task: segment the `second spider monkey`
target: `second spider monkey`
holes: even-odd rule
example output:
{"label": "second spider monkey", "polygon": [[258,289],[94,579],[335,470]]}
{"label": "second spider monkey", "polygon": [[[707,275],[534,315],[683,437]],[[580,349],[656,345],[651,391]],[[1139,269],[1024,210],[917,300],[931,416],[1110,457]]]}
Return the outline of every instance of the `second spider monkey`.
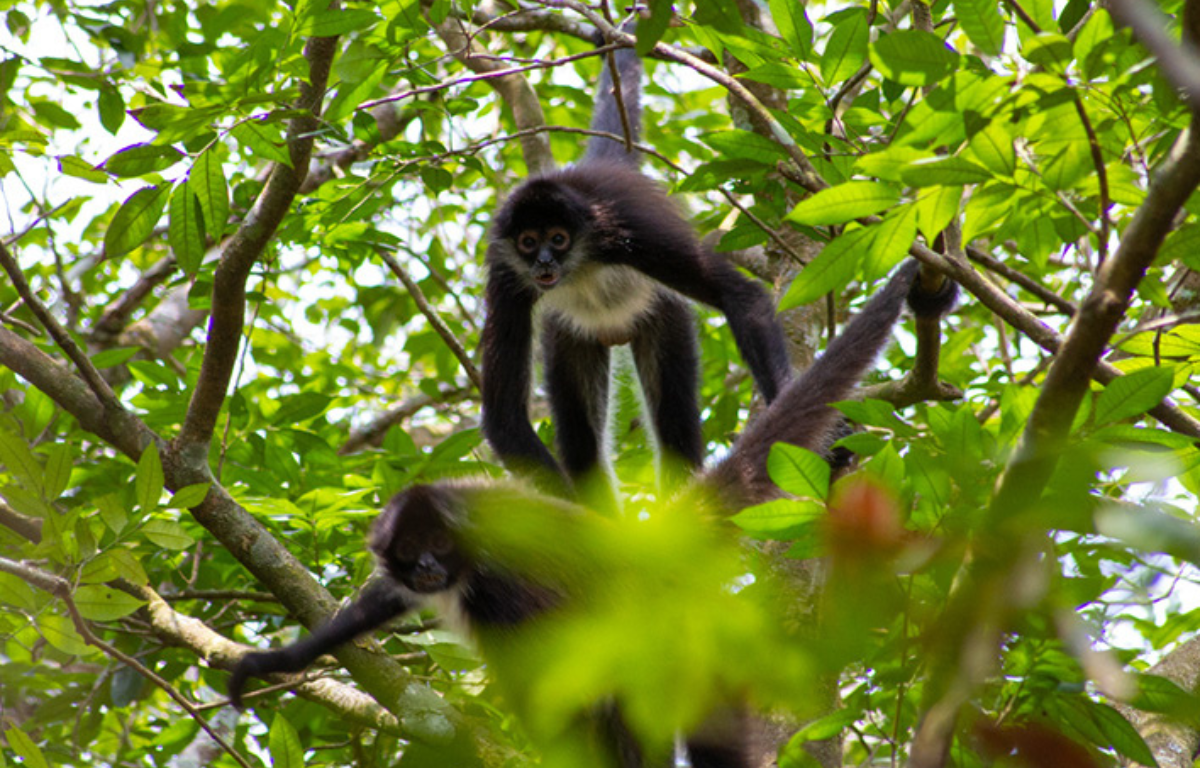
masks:
{"label": "second spider monkey", "polygon": [[[561,585],[570,582],[570,553],[549,552],[535,574],[517,573],[497,558],[500,554],[465,535],[474,515],[487,505],[508,510],[515,504],[552,514],[585,515],[578,505],[532,493],[512,485],[477,479],[414,486],[394,496],[376,522],[369,543],[382,575],[348,607],[304,639],[281,649],[247,654],[238,663],[229,682],[230,699],[239,707],[248,678],[303,670],[319,656],[439,596],[454,615],[465,618],[485,657],[514,638],[513,629],[546,615],[573,598]],[[886,285],[829,345],[823,355],[782,391],[766,412],[743,432],[725,459],[695,477],[680,493],[720,517],[780,494],[767,475],[767,455],[774,442],[788,442],[820,453],[829,446],[841,416],[827,404],[848,397],[889,339],[905,300],[917,315],[939,317],[951,308],[957,288],[948,280],[939,291],[925,291],[917,279],[917,262],[904,264]],[[697,768],[751,768],[747,728],[718,725],[686,738],[691,765]],[[597,750],[598,764],[618,768],[643,768],[646,759],[612,707],[598,709],[592,731],[603,745]]]}
{"label": "second spider monkey", "polygon": [[[767,403],[774,400],[790,377],[790,363],[773,304],[766,291],[700,242],[686,219],[660,186],[638,171],[637,155],[609,137],[591,137],[585,158],[574,166],[530,178],[514,190],[493,220],[488,251],[487,315],[483,332],[482,428],[486,438],[508,468],[533,479],[541,489],[568,496],[581,483],[599,482],[600,493],[612,502],[608,478],[596,471],[602,467],[610,380],[610,346],[630,344],[646,408],[666,469],[682,464],[684,477],[702,464],[704,449],[698,400],[699,351],[693,310],[684,296],[722,311],[743,357]],[[561,465],[534,433],[528,410],[535,311],[540,314],[545,381]],[[639,137],[641,61],[630,48],[614,53],[631,140]],[[619,135],[626,134],[607,65],[598,88],[592,129]]]}

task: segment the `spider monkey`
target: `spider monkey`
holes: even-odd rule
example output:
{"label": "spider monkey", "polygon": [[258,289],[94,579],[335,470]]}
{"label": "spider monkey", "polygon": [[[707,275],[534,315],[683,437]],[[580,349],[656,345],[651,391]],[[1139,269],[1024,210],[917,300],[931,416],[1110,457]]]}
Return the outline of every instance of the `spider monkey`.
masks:
{"label": "spider monkey", "polygon": [[[488,311],[483,332],[482,428],[485,436],[508,469],[531,477],[540,489],[569,497],[598,481],[599,492],[613,501],[608,477],[595,471],[602,466],[610,377],[610,347],[629,344],[666,475],[678,468],[684,478],[702,464],[704,449],[698,399],[699,354],[694,313],[685,296],[723,311],[740,351],[767,403],[773,401],[791,376],[785,340],[768,293],[703,244],[663,188],[638,171],[638,156],[610,138],[593,136],[580,164],[532,177],[515,189],[494,218],[486,260],[489,270],[486,293]],[[534,433],[528,410],[535,310],[540,315],[545,381],[561,465]],[[621,49],[614,54],[631,140],[638,140],[641,120],[640,85],[643,63],[632,49]],[[609,67],[604,68],[591,121],[593,130],[625,135]]]}
{"label": "spider monkey", "polygon": [[[496,561],[498,554],[464,536],[474,512],[486,505],[540,505],[549,514],[587,514],[575,504],[482,479],[413,486],[391,498],[375,524],[368,544],[383,574],[355,602],[304,639],[281,649],[246,654],[238,663],[228,684],[231,701],[240,708],[247,679],[280,672],[297,672],[309,666],[317,657],[437,597],[452,604],[452,613],[465,618],[485,657],[494,646],[512,637],[511,630],[550,613],[572,598],[561,586],[569,577],[546,579],[546,571],[569,569],[570,557],[560,556],[535,576],[516,573]],[[767,475],[767,455],[774,442],[787,442],[819,452],[829,446],[841,416],[827,404],[847,398],[887,342],[907,296],[910,309],[922,316],[940,316],[951,309],[957,289],[948,279],[938,291],[926,291],[918,280],[918,263],[909,260],[827,348],[824,354],[788,385],[762,416],[744,431],[725,459],[695,477],[680,493],[692,493],[718,517],[780,494]],[[752,762],[746,729],[727,725],[690,735],[686,744],[694,768],[749,768]],[[625,729],[613,726],[613,713],[597,712],[598,729],[612,739],[601,763],[619,768],[641,768],[645,759]]]}

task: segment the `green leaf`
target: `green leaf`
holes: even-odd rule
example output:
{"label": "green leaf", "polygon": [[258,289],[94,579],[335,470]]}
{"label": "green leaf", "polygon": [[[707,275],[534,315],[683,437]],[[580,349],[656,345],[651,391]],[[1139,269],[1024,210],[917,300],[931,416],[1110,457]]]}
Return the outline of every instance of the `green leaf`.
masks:
{"label": "green leaf", "polygon": [[108,175],[98,170],[89,163],[73,155],[58,156],[59,170],[66,175],[86,180],[95,183],[106,183],[109,179]]}
{"label": "green leaf", "polygon": [[158,546],[168,550],[177,551],[186,549],[195,543],[194,538],[179,524],[171,521],[155,519],[150,521],[143,526],[141,530],[146,539]]}
{"label": "green leaf", "polygon": [[44,487],[44,473],[41,465],[24,440],[20,436],[10,432],[6,429],[0,428],[0,464],[7,468],[9,472],[16,476],[26,489],[40,494]]}
{"label": "green leaf", "polygon": [[777,143],[761,135],[743,130],[726,130],[707,134],[701,137],[702,141],[710,146],[725,158],[753,161],[773,167],[776,162],[787,157],[786,151]]}
{"label": "green leaf", "polygon": [[821,500],[827,497],[830,479],[830,467],[823,457],[807,449],[784,443],[777,443],[770,448],[767,466],[769,475],[774,483],[786,492],[795,496]]}
{"label": "green leaf", "polygon": [[1016,168],[1015,140],[1011,132],[1001,122],[993,122],[970,138],[969,150],[980,163],[994,174],[1004,176],[1012,176]]}
{"label": "green leaf", "polygon": [[314,392],[302,392],[297,394],[286,397],[271,422],[276,425],[292,426],[317,417],[324,413],[334,398]]}
{"label": "green leaf", "polygon": [[1123,756],[1145,766],[1157,766],[1155,758],[1141,736],[1129,721],[1113,708],[1105,704],[1092,701],[1083,696],[1068,697],[1058,696],[1050,699],[1049,708],[1052,715],[1074,728],[1087,739],[1098,746],[1113,749]]}
{"label": "green leaf", "polygon": [[813,51],[813,28],[805,12],[804,4],[795,0],[769,0],[771,15],[781,35],[796,56],[803,61],[809,61]]}
{"label": "green leaf", "polygon": [[819,502],[778,499],[747,508],[730,518],[732,522],[747,533],[768,538],[790,538],[825,517],[825,506]]}
{"label": "green leaf", "polygon": [[97,621],[111,621],[127,616],[146,604],[144,601],[126,593],[101,584],[81,586],[75,593],[74,601],[82,616],[87,619]]}
{"label": "green leaf", "polygon": [[18,757],[22,758],[25,768],[50,768],[49,764],[40,749],[30,737],[18,728],[14,726],[5,730],[4,735],[8,745]]}
{"label": "green leaf", "polygon": [[152,233],[159,221],[166,206],[169,195],[169,187],[148,186],[138,190],[125,201],[114,216],[105,234],[104,243],[105,258],[113,259],[123,255],[142,245]]}
{"label": "green leaf", "polygon": [[840,290],[856,275],[864,251],[874,234],[874,228],[867,227],[847,231],[825,246],[815,259],[800,272],[779,302],[779,311],[809,303],[829,292]]}
{"label": "green leaf", "polygon": [[674,17],[674,7],[671,0],[649,0],[650,18],[643,17],[637,25],[635,50],[643,57],[661,40]]}
{"label": "green leaf", "polygon": [[235,139],[257,157],[290,166],[291,160],[279,125],[260,119],[251,119],[239,123],[232,128],[230,132]]}
{"label": "green leaf", "polygon": [[1066,37],[1060,34],[1049,32],[1043,32],[1025,40],[1022,46],[1022,54],[1028,61],[1039,66],[1061,71],[1072,62],[1072,45]]}
{"label": "green leaf", "polygon": [[897,207],[888,213],[881,222],[873,226],[875,233],[871,240],[862,265],[862,274],[866,280],[876,280],[888,274],[906,255],[916,238],[917,230],[916,206],[909,204]]}
{"label": "green leaf", "polygon": [[198,200],[203,216],[205,232],[216,240],[221,239],[229,216],[229,207],[227,187],[221,163],[217,156],[219,145],[212,145],[198,156],[188,174],[187,184]]}
{"label": "green leaf", "polygon": [[168,238],[171,248],[181,269],[189,275],[195,275],[201,265],[205,251],[202,215],[198,200],[187,183],[178,183],[174,187],[170,200]]}
{"label": "green leaf", "polygon": [[164,476],[157,445],[152,440],[145,448],[139,461],[135,481],[135,495],[142,514],[148,514],[157,508],[164,488]]}
{"label": "green leaf", "polygon": [[1096,402],[1095,419],[1097,425],[1102,425],[1139,415],[1154,407],[1169,394],[1173,387],[1174,379],[1174,366],[1144,368],[1122,376],[1109,383],[1101,393]]}
{"label": "green leaf", "polygon": [[65,491],[68,486],[72,469],[74,464],[75,450],[70,443],[56,443],[46,447],[47,459],[43,476],[44,489],[43,494],[46,501],[54,501]]}
{"label": "green leaf", "polygon": [[997,57],[1002,52],[1005,34],[1005,23],[998,4],[989,0],[953,0],[958,19],[964,32],[971,41],[982,53]]}
{"label": "green leaf", "polygon": [[860,8],[852,8],[837,14],[833,14],[825,20],[833,22],[834,26],[820,59],[821,74],[824,81],[830,84],[842,82],[857,72],[866,61],[869,38],[869,31],[865,10]]}
{"label": "green leaf", "polygon": [[185,157],[179,151],[170,146],[140,143],[124,148],[111,156],[100,166],[109,173],[119,178],[129,178],[142,176],[167,169],[181,161]]}
{"label": "green leaf", "polygon": [[893,145],[884,150],[865,155],[856,160],[854,166],[855,170],[861,174],[875,177],[887,181],[901,182],[901,173],[916,161],[934,157],[930,152],[901,145]]}
{"label": "green leaf", "polygon": [[939,234],[957,217],[963,192],[962,188],[950,186],[936,186],[923,190],[916,203],[917,224],[926,241],[932,243]]}
{"label": "green leaf", "polygon": [[941,39],[929,32],[912,29],[895,31],[882,36],[870,48],[870,58],[873,65],[886,77],[902,85],[922,87],[934,84],[948,75],[957,67],[959,55],[947,47]]}
{"label": "green leaf", "polygon": [[189,509],[200,505],[206,497],[211,486],[211,483],[204,482],[185,486],[174,493],[167,506],[171,508]]}
{"label": "green leaf", "polygon": [[900,196],[893,186],[879,182],[865,181],[852,181],[822,190],[797,204],[785,218],[796,223],[810,226],[840,224],[875,214],[896,204]]}
{"label": "green leaf", "polygon": [[901,177],[904,183],[917,187],[942,186],[962,186],[984,182],[992,179],[992,174],[986,169],[960,157],[949,156],[917,160],[902,171]]}
{"label": "green leaf", "polygon": [[1122,506],[1106,506],[1095,512],[1096,530],[1103,535],[1120,540],[1145,552],[1161,552],[1200,566],[1200,528],[1194,522],[1176,517],[1153,507],[1127,504]]}
{"label": "green leaf", "polygon": [[125,119],[125,102],[119,90],[108,87],[102,87],[99,93],[97,106],[100,121],[103,128],[112,135],[116,134],[123,124]]}
{"label": "green leaf", "polygon": [[373,11],[363,8],[339,10],[327,10],[301,19],[295,30],[296,35],[304,37],[333,37],[369,27],[381,21],[380,17]]}
{"label": "green leaf", "polygon": [[90,648],[77,631],[72,621],[67,617],[55,614],[45,613],[38,617],[37,624],[39,632],[51,646],[60,651],[74,655],[86,655],[90,653]]}
{"label": "green leaf", "polygon": [[268,746],[274,768],[303,768],[304,762],[304,751],[295,729],[281,713],[276,712],[269,731]]}

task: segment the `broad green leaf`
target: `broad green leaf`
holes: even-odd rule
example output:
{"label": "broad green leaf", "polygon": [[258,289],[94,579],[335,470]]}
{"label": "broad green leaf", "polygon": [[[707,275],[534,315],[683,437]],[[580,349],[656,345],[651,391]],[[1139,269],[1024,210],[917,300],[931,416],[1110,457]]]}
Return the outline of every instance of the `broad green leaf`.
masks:
{"label": "broad green leaf", "polygon": [[303,392],[295,395],[287,396],[283,401],[279,409],[272,418],[272,423],[276,425],[291,426],[314,418],[322,414],[332,403],[333,398],[316,392]]}
{"label": "broad green leaf", "polygon": [[916,239],[917,229],[916,207],[911,204],[899,206],[888,213],[882,221],[872,227],[876,231],[870,242],[862,264],[862,273],[865,279],[873,281],[886,275],[903,259]]}
{"label": "broad green leaf", "polygon": [[807,449],[784,443],[777,443],[770,448],[767,466],[769,475],[774,483],[786,492],[795,496],[821,500],[825,499],[828,493],[830,478],[830,466],[823,457]]}
{"label": "broad green leaf", "polygon": [[272,721],[268,739],[268,748],[271,755],[273,768],[302,768],[304,764],[304,750],[295,729],[281,713],[277,711]]}
{"label": "broad green leaf", "polygon": [[1129,721],[1110,705],[1092,701],[1083,696],[1056,696],[1051,699],[1048,707],[1052,717],[1067,724],[1097,746],[1114,749],[1120,754],[1144,766],[1153,766],[1157,764],[1153,755],[1141,736]]}
{"label": "broad green leaf", "polygon": [[138,190],[125,201],[114,216],[105,234],[104,249],[106,258],[113,259],[123,255],[142,245],[151,234],[160,219],[169,197],[169,187],[149,186]]}
{"label": "broad green leaf", "polygon": [[989,0],[953,0],[959,23],[969,39],[982,53],[993,56],[1000,55],[1003,49],[1005,33],[1005,23],[998,4]]}
{"label": "broad green leaf", "polygon": [[80,587],[75,592],[74,601],[82,616],[87,619],[97,621],[112,621],[130,614],[145,605],[144,601],[126,593],[101,584],[93,584]]}
{"label": "broad green leaf", "polygon": [[810,61],[813,49],[813,28],[805,12],[804,4],[795,0],[769,0],[771,15],[782,37],[788,44],[794,55],[803,61]]}
{"label": "broad green leaf", "polygon": [[993,176],[988,170],[960,157],[949,156],[916,160],[900,173],[904,183],[917,187],[942,186],[961,186],[980,183],[990,180]]}
{"label": "broad green leaf", "polygon": [[869,33],[866,14],[863,9],[853,8],[832,16],[834,27],[821,56],[820,63],[822,77],[826,83],[840,83],[856,73],[867,60]]}
{"label": "broad green leaf", "polygon": [[44,487],[43,492],[44,498],[48,501],[54,501],[65,491],[68,486],[75,456],[75,448],[69,443],[54,443],[46,449],[47,458],[43,474]]}
{"label": "broad green leaf", "polygon": [[60,171],[66,175],[83,179],[90,182],[103,184],[109,180],[108,176],[104,173],[95,169],[93,165],[73,155],[63,155],[58,158]]}
{"label": "broad green leaf", "polygon": [[113,569],[119,577],[135,585],[141,586],[149,584],[149,578],[141,563],[129,549],[112,549],[109,553]]}
{"label": "broad green leaf", "polygon": [[1155,265],[1164,265],[1176,260],[1181,260],[1190,268],[1194,270],[1200,268],[1200,225],[1189,221],[1167,235],[1155,259]]}
{"label": "broad green leaf", "polygon": [[1139,333],[1125,339],[1118,345],[1120,349],[1131,354],[1152,358],[1166,358],[1181,359],[1200,358],[1200,327],[1193,325],[1183,325],[1164,333],[1152,332]]}
{"label": "broad green leaf", "polygon": [[4,735],[9,747],[23,761],[23,765],[27,768],[50,768],[49,763],[35,742],[15,725],[5,730]]}
{"label": "broad green leaf", "polygon": [[1174,374],[1174,366],[1162,366],[1145,368],[1119,377],[1108,384],[1097,399],[1095,413],[1096,425],[1102,425],[1139,415],[1152,408],[1167,396],[1173,388]]}
{"label": "broad green leaf", "polygon": [[106,494],[96,498],[96,506],[106,526],[114,533],[121,533],[128,521],[128,514],[117,494]]}
{"label": "broad green leaf", "polygon": [[138,177],[167,169],[182,160],[184,156],[177,150],[170,146],[140,143],[129,146],[110,156],[101,166],[107,172],[119,178]]}
{"label": "broad green leaf", "polygon": [[916,203],[917,224],[926,241],[930,243],[957,217],[963,192],[962,188],[951,186],[937,186],[923,190]]}
{"label": "broad green leaf", "polygon": [[1005,176],[1012,176],[1016,167],[1016,161],[1014,145],[1015,139],[1006,126],[999,122],[993,122],[973,136],[968,144],[970,152],[982,165],[995,174]]}
{"label": "broad green leaf", "polygon": [[188,174],[187,184],[198,200],[204,219],[204,231],[215,240],[219,240],[223,234],[229,215],[229,206],[227,188],[221,163],[217,155],[220,145],[212,145],[198,156]]}
{"label": "broad green leaf", "polygon": [[155,519],[148,522],[142,527],[141,531],[145,538],[160,547],[174,551],[186,549],[194,544],[195,540],[180,524],[171,521]]}
{"label": "broad green leaf", "polygon": [[44,487],[44,474],[42,466],[23,438],[0,427],[0,464],[7,468],[9,472],[16,476],[27,490],[40,494]]}
{"label": "broad green leaf", "polygon": [[840,224],[878,213],[896,204],[900,196],[893,186],[883,183],[867,181],[851,181],[840,185],[822,190],[797,204],[785,218],[796,223],[810,226]]}
{"label": "broad green leaf", "polygon": [[636,43],[635,48],[639,55],[645,56],[662,38],[674,16],[674,7],[671,0],[649,0],[650,14],[648,19],[644,17],[639,21],[636,31]]}
{"label": "broad green leaf", "polygon": [[142,514],[148,514],[157,508],[160,499],[164,488],[164,476],[157,445],[152,440],[145,448],[138,464],[135,483],[135,495]]}
{"label": "broad green leaf", "polygon": [[249,149],[251,153],[261,158],[290,166],[291,160],[279,125],[258,119],[251,119],[239,123],[232,128],[231,135],[243,146]]}
{"label": "broad green leaf", "polygon": [[779,499],[745,509],[729,519],[745,532],[758,536],[774,538],[787,538],[794,533],[823,519],[825,512],[824,504],[813,501],[801,501],[785,499]]}
{"label": "broad green leaf", "polygon": [[200,205],[198,200],[187,183],[175,184],[171,197],[169,211],[168,241],[181,269],[189,275],[195,275],[201,264],[205,251],[203,225]]}
{"label": "broad green leaf", "polygon": [[186,486],[175,492],[168,503],[168,508],[180,508],[189,509],[198,506],[207,496],[211,483],[199,483]]}
{"label": "broad green leaf", "polygon": [[99,92],[97,108],[99,117],[102,127],[114,136],[124,123],[125,117],[125,102],[119,90],[111,87],[102,87]]}
{"label": "broad green leaf", "polygon": [[884,150],[865,155],[856,160],[854,166],[855,170],[861,174],[875,177],[882,180],[900,182],[902,172],[916,161],[934,157],[930,152],[901,145],[893,145]]}
{"label": "broad green leaf", "polygon": [[862,255],[874,234],[873,228],[861,228],[848,231],[825,246],[815,259],[800,272],[779,302],[780,311],[812,302],[827,293],[838,290],[849,282],[857,272]]}
{"label": "broad green leaf", "polygon": [[1200,566],[1200,527],[1191,520],[1181,519],[1151,506],[1138,506],[1127,504],[1120,506],[1106,506],[1097,511],[1095,517],[1096,529],[1101,534],[1124,542],[1144,552],[1163,553]]}
{"label": "broad green leaf", "polygon": [[1029,61],[1039,66],[1062,71],[1072,60],[1072,44],[1063,35],[1050,32],[1043,32],[1023,41],[1022,54]]}
{"label": "broad green leaf", "polygon": [[870,48],[870,58],[873,65],[886,77],[902,85],[922,87],[936,83],[951,73],[958,64],[958,54],[947,47],[941,39],[929,32],[912,29],[895,31],[882,36]]}
{"label": "broad green leaf", "polygon": [[301,19],[295,30],[296,35],[306,37],[333,37],[369,27],[381,20],[375,12],[364,8],[354,8],[339,10],[327,10]]}
{"label": "broad green leaf", "polygon": [[63,615],[44,613],[38,617],[37,624],[39,632],[51,646],[60,651],[74,655],[88,655],[92,650],[77,631],[71,619]]}
{"label": "broad green leaf", "polygon": [[704,142],[721,154],[724,158],[753,161],[774,167],[776,162],[787,157],[786,151],[777,143],[756,133],[740,130],[728,130],[720,132],[710,133],[701,137]]}

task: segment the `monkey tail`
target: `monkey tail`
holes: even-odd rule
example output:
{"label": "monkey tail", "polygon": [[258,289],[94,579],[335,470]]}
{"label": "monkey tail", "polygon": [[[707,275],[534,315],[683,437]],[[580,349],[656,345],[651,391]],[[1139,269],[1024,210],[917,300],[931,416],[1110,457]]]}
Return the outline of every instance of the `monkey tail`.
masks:
{"label": "monkey tail", "polygon": [[[621,48],[614,52],[611,57],[603,57],[604,66],[596,94],[591,129],[626,138],[632,143],[640,142],[641,128],[641,83],[643,68],[640,56],[631,48]],[[618,141],[608,137],[591,136],[583,163],[600,162],[618,162],[637,167],[639,159],[638,153],[627,146],[624,141]],[[615,67],[620,85],[620,98],[618,102],[612,68]],[[621,27],[623,31],[632,33],[636,23],[630,22]],[[622,104],[628,121],[622,119],[621,108]]]}
{"label": "monkey tail", "polygon": [[944,314],[952,308],[958,287],[948,279],[935,291],[927,292],[918,280],[919,263],[910,259],[903,263],[886,285],[827,347],[823,354],[804,372],[793,379],[767,410],[747,428],[727,458],[707,472],[708,480],[735,509],[770,498],[774,493],[766,469],[768,452],[773,444],[782,441],[820,452],[825,450],[840,421],[840,415],[827,404],[847,399],[892,337],[893,328],[906,302],[918,317]]}

